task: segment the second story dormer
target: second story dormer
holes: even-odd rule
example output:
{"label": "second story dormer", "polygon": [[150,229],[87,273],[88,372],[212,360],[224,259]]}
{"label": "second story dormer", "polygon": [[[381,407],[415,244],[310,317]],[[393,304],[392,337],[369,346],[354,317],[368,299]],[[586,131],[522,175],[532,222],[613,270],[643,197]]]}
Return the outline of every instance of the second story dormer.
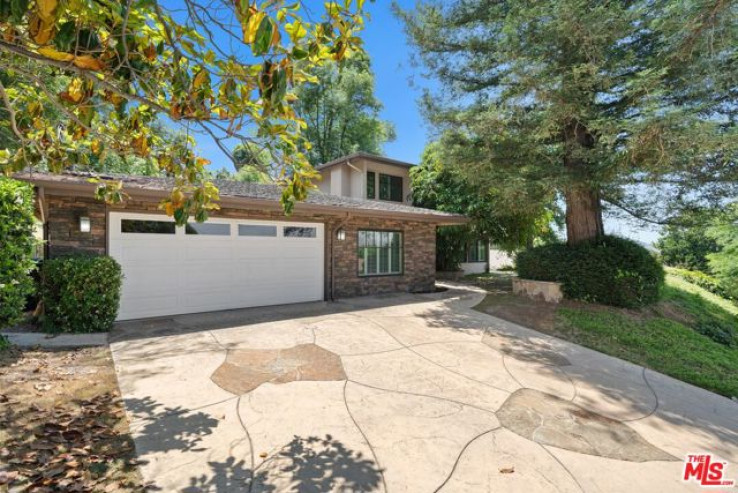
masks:
{"label": "second story dormer", "polygon": [[324,193],[341,196],[373,200],[392,201],[410,203],[410,185],[409,170],[413,164],[366,153],[358,152],[318,166],[316,170],[321,173],[322,179],[318,184],[320,190]]}

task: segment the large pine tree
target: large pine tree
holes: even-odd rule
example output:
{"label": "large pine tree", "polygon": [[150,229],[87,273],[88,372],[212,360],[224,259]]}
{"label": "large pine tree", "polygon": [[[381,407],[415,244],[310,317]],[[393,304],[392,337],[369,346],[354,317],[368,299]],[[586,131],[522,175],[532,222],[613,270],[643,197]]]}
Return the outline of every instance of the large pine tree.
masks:
{"label": "large pine tree", "polygon": [[507,196],[510,209],[554,191],[565,199],[567,235],[570,244],[603,236],[603,203],[648,220],[667,223],[682,210],[738,194],[738,180],[736,119],[738,88],[738,3],[728,0],[693,1],[655,0],[611,1],[571,0],[457,0],[450,2],[420,2],[412,12],[396,8],[425,68],[441,82],[439,91],[428,93],[424,99],[429,120],[443,132],[447,160],[461,168],[469,179],[494,187]]}

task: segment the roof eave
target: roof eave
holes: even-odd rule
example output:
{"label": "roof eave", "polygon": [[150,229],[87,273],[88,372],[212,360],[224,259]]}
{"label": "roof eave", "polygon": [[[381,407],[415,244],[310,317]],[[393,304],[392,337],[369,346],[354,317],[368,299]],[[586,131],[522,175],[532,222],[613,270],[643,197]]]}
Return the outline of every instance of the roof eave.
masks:
{"label": "roof eave", "polygon": [[[378,217],[418,222],[433,223],[437,225],[454,225],[465,224],[470,221],[467,217],[458,215],[452,216],[412,213],[400,211],[361,209],[298,202],[295,206],[295,212],[307,214],[311,213],[335,216]],[[95,183],[67,182],[52,180],[47,180],[37,177],[32,178],[19,176],[18,179],[30,182],[37,186],[44,188],[46,194],[57,192],[79,195],[87,195],[92,196],[96,187]],[[283,210],[281,205],[278,201],[228,195],[220,196],[218,203],[223,207],[238,209],[253,209],[273,211],[279,211]],[[126,185],[123,190],[133,199],[160,200],[167,195],[166,191],[143,188],[132,185]]]}

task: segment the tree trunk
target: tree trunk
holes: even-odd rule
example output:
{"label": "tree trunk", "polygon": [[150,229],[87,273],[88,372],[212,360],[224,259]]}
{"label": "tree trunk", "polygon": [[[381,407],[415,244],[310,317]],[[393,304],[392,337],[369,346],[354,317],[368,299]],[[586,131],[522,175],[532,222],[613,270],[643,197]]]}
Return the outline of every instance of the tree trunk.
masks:
{"label": "tree trunk", "polygon": [[604,235],[600,191],[588,184],[591,180],[590,171],[586,162],[575,156],[583,149],[591,149],[595,146],[596,138],[585,125],[576,120],[571,120],[564,130],[564,135],[566,150],[564,162],[568,172],[570,183],[565,189],[567,242],[569,246],[586,241],[590,241]]}
{"label": "tree trunk", "polygon": [[602,216],[602,211],[599,191],[583,187],[573,187],[565,192],[566,208],[566,220],[567,242],[570,246],[584,241],[592,240],[604,235],[604,230]]}

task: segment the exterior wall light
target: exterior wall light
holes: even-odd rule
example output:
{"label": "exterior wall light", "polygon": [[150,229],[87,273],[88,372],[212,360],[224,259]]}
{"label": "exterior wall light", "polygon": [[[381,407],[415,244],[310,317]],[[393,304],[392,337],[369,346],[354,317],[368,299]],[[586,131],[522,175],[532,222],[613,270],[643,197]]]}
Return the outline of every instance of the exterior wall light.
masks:
{"label": "exterior wall light", "polygon": [[91,229],[91,221],[89,217],[85,216],[80,216],[79,219],[79,228],[80,232],[85,233],[90,233]]}
{"label": "exterior wall light", "polygon": [[337,240],[342,241],[344,241],[346,238],[346,233],[345,229],[341,228],[337,230]]}

